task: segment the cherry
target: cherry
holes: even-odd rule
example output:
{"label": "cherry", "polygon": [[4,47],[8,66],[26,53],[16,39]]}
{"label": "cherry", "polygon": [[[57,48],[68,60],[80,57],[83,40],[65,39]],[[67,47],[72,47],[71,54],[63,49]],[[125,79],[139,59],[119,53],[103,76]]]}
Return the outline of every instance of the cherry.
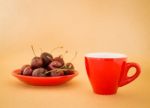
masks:
{"label": "cherry", "polygon": [[45,76],[51,76],[51,72],[49,71],[47,71],[43,74],[45,74]]}
{"label": "cherry", "polygon": [[61,62],[57,61],[52,61],[48,66],[48,68],[49,70],[59,68],[63,66]]}
{"label": "cherry", "polygon": [[[21,67],[21,74],[24,75],[29,76],[42,77],[53,76],[57,76],[70,75],[74,73],[74,65],[70,62],[76,57],[77,53],[77,51],[74,56],[71,60],[71,61],[65,64],[64,59],[63,61],[63,56],[67,53],[69,52],[67,51],[65,51],[63,55],[62,53],[60,56],[53,58],[53,57],[50,53],[46,52],[42,52],[42,49],[41,50],[42,53],[41,53],[40,57],[36,56],[33,46],[31,44],[31,46],[34,56],[31,62],[31,65],[26,64]],[[57,47],[52,50],[51,53],[57,49],[63,48],[62,45],[61,47]]]}
{"label": "cherry", "polygon": [[21,68],[21,74],[23,74],[24,69],[29,66],[31,65],[25,64],[27,65],[23,65]]}
{"label": "cherry", "polygon": [[69,69],[68,70],[64,70],[64,75],[70,75],[74,73],[74,71]]}
{"label": "cherry", "polygon": [[53,57],[50,53],[44,52],[43,52],[40,57],[42,58],[43,62],[43,66],[47,66],[51,61],[52,63]]}
{"label": "cherry", "polygon": [[64,65],[64,61],[62,57],[60,56],[56,57],[52,60],[54,61],[57,61],[61,63],[63,65]]}
{"label": "cherry", "polygon": [[34,57],[31,62],[31,67],[34,69],[39,68],[43,66],[43,61],[41,57]]}
{"label": "cherry", "polygon": [[51,72],[51,76],[63,76],[64,75],[64,71],[63,70],[59,70],[55,69],[50,71]]}
{"label": "cherry", "polygon": [[74,65],[73,64],[69,62],[70,63],[66,63],[66,65],[65,65],[67,69],[74,69]]}
{"label": "cherry", "polygon": [[45,77],[46,76],[45,72],[47,71],[43,68],[36,68],[38,69],[34,69],[32,73],[32,76],[41,77]]}
{"label": "cherry", "polygon": [[31,76],[33,71],[31,67],[32,66],[28,66],[26,67],[25,67],[22,73],[22,74],[27,76]]}

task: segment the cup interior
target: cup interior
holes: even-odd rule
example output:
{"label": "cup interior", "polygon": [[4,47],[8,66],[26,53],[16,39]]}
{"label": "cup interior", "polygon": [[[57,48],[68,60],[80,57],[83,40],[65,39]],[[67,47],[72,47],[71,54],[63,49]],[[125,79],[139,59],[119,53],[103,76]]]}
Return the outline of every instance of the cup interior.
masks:
{"label": "cup interior", "polygon": [[119,53],[115,53],[103,52],[100,52],[96,53],[89,53],[85,55],[85,57],[94,58],[124,58],[128,57],[124,54]]}

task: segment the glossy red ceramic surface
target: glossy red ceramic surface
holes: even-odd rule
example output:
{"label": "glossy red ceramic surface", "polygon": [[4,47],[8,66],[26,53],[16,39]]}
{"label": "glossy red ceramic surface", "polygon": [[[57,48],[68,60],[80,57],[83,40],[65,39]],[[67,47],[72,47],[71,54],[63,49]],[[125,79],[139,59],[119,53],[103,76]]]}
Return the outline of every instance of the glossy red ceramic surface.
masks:
{"label": "glossy red ceramic surface", "polygon": [[[85,62],[87,73],[93,89],[95,93],[102,94],[115,94],[117,91],[118,87],[124,86],[132,81],[137,78],[140,73],[140,66],[138,64],[134,63],[128,63],[126,62],[126,58],[99,58],[85,57]],[[130,77],[127,76],[128,72],[128,71],[131,67],[135,67],[136,69],[136,71],[134,75]]]}
{"label": "glossy red ceramic surface", "polygon": [[56,85],[62,84],[70,80],[76,76],[77,74],[78,76],[78,72],[74,72],[74,74],[70,75],[63,76],[51,77],[40,77],[26,76],[19,74],[20,73],[20,69],[18,69],[12,72],[13,77],[14,76],[20,80],[21,81],[31,85],[41,86]]}

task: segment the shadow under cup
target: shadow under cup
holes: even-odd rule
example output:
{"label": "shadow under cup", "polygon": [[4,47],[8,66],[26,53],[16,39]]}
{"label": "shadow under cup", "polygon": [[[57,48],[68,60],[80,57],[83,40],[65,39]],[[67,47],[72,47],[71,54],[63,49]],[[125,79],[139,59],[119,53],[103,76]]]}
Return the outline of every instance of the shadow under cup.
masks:
{"label": "shadow under cup", "polygon": [[[104,94],[102,95],[109,94],[115,94],[117,91],[118,87],[124,86],[125,85],[129,83],[138,77],[140,73],[141,72],[140,67],[137,63],[132,63],[134,62],[127,63],[127,56],[123,54],[113,53],[90,53],[86,55],[85,56],[85,64],[87,72],[88,77],[92,86],[94,92],[98,94]],[[128,75],[127,75],[130,68],[132,68],[132,67],[136,68],[136,70],[135,74],[129,77]]]}

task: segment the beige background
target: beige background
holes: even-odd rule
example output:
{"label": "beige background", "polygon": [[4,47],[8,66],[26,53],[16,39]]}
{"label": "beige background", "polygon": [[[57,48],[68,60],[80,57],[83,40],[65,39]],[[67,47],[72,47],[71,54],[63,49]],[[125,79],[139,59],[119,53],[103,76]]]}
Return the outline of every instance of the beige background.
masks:
{"label": "beige background", "polygon": [[[42,108],[42,107],[49,108],[71,108],[69,107],[75,108],[79,107],[88,108],[97,108],[101,107],[108,108],[118,108],[122,107],[137,108],[149,108],[150,106],[149,99],[150,101],[150,88],[149,84],[150,80],[150,66],[149,68],[150,60],[150,12],[150,4],[149,0],[0,0],[0,66],[0,108],[27,108],[31,107]],[[142,72],[139,78],[132,83],[119,89],[118,94],[111,96],[107,96],[97,95],[92,92],[91,87],[87,78],[84,63],[84,54],[91,52],[104,52],[102,51],[113,52],[118,52],[127,54],[129,57],[129,61],[133,61],[138,62],[141,66]],[[37,55],[40,55],[40,47],[44,51],[48,51],[57,46],[64,46],[66,49],[54,52],[55,55],[62,53],[67,49],[70,53],[64,56],[65,60],[69,61],[77,50],[78,55],[73,62],[80,74],[71,81],[63,85],[55,87],[36,87],[23,84],[9,74],[15,69],[20,67],[24,64],[29,63],[33,55],[29,45],[34,45]]]}

